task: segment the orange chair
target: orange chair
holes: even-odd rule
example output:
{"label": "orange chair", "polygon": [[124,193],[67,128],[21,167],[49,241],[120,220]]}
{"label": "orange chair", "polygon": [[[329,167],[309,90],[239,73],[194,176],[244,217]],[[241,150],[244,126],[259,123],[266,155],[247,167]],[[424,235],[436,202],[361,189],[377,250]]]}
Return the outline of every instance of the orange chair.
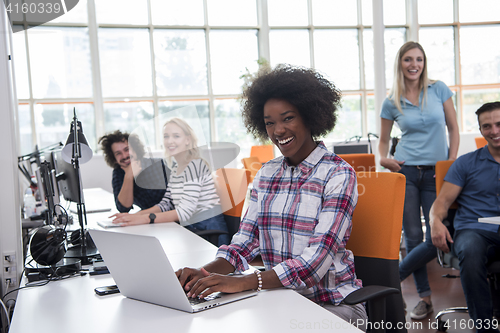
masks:
{"label": "orange chair", "polygon": [[231,238],[238,230],[241,219],[243,206],[247,191],[248,185],[248,180],[250,177],[250,170],[231,168],[220,168],[215,173],[216,177],[215,178],[216,186],[221,202],[223,214],[228,227],[229,235]]}
{"label": "orange chair", "polygon": [[[500,263],[498,260],[494,260],[488,263],[488,278],[492,294],[493,312],[498,311],[498,276],[500,273]],[[468,312],[468,308],[463,306],[444,308],[438,312],[435,317],[438,330],[444,332],[447,328],[446,323],[449,322],[442,319],[444,315],[461,313],[466,315]],[[436,193],[438,196],[444,182],[444,178],[454,161],[447,160],[445,161],[437,161],[435,169]],[[458,257],[452,249],[448,254],[438,249],[437,251],[438,263],[443,267],[451,267],[457,270],[460,270],[460,263]],[[458,205],[455,201],[450,207],[448,211],[448,216],[443,221],[443,223],[447,228],[453,238],[454,232],[453,221]],[[451,243],[450,248],[453,246]]]}
{"label": "orange chair", "polygon": [[483,137],[475,137],[475,140],[476,146],[478,149],[484,147],[487,143],[486,139]]}
{"label": "orange chair", "polygon": [[375,154],[361,153],[359,154],[339,154],[337,155],[351,165],[356,172],[363,171],[369,171],[376,172]]}
{"label": "orange chair", "polygon": [[[454,161],[450,160],[445,160],[436,162],[435,171],[436,196],[439,194],[444,183],[444,178]],[[451,267],[458,270],[460,269],[459,260],[455,253],[452,251],[445,253],[439,249],[437,251],[437,260],[441,267],[447,268]],[[438,330],[443,332],[446,331],[445,321],[441,318],[445,315],[453,313],[459,313],[468,314],[468,307],[458,307],[446,308],[441,310],[436,314],[435,319],[437,323]],[[453,238],[453,221],[458,205],[456,201],[449,207],[448,216],[443,220],[443,224],[447,227]],[[494,268],[499,266],[493,265]],[[476,142],[477,144],[477,137]]]}
{"label": "orange chair", "polygon": [[[448,171],[448,170],[453,163],[455,161],[451,160],[446,160],[442,161],[438,161],[436,164],[435,169],[435,175],[436,193],[436,197],[438,196],[442,187],[444,183],[444,179]],[[457,209],[458,207],[457,203],[455,201],[450,207],[450,209]]]}
{"label": "orange chair", "polygon": [[262,166],[262,164],[257,157],[253,156],[253,157],[244,158],[241,160],[243,164],[244,168],[250,171],[250,174],[249,183],[253,182],[253,180],[258,171]]}
{"label": "orange chair", "polygon": [[[405,323],[405,318],[399,274],[399,255],[406,183],[405,176],[399,173],[375,172],[358,172],[358,202],[353,214],[351,235],[346,247],[353,252],[355,259],[355,269],[357,277],[363,281],[363,288],[348,295],[343,302],[347,304],[356,304],[362,302],[367,302],[368,318],[371,323],[391,323],[393,328],[397,327],[399,323]],[[402,329],[397,331],[402,332],[407,330]]]}
{"label": "orange chair", "polygon": [[216,189],[219,196],[224,217],[228,230],[227,232],[222,230],[212,230],[214,229],[195,231],[195,233],[207,240],[216,246],[218,245],[218,238],[220,234],[229,234],[230,238],[238,231],[241,219],[244,202],[248,185],[248,180],[250,176],[250,171],[244,169],[224,168],[215,170],[214,179]]}
{"label": "orange chair", "polygon": [[274,158],[274,154],[273,145],[256,145],[251,147],[250,157],[257,157],[261,163],[265,163]]}

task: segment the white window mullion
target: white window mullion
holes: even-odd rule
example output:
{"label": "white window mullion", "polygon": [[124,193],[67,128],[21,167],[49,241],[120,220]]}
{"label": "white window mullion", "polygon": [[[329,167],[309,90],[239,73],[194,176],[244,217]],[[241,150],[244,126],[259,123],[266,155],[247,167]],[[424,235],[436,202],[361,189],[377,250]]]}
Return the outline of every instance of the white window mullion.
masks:
{"label": "white window mullion", "polygon": [[28,25],[24,24],[25,29],[22,33],[24,34],[25,45],[26,51],[26,56],[28,76],[29,94],[29,104],[31,119],[31,125],[32,137],[31,136],[32,145],[30,146],[35,147],[37,144],[37,139],[34,108],[33,89],[32,78],[31,74],[30,55],[29,47],[28,34],[26,29]]}
{"label": "white window mullion", "polygon": [[208,22],[208,5],[207,0],[203,0],[204,9],[204,13],[205,27],[204,25],[205,32],[205,36],[207,63],[207,80],[209,103],[209,111],[210,133],[210,142],[215,142],[217,139],[215,115],[215,105],[214,107],[215,100],[213,95],[211,62],[210,45],[210,28]]}
{"label": "white window mullion", "polygon": [[307,2],[308,8],[308,23],[309,39],[310,59],[310,64],[311,68],[315,68],[314,53],[314,37],[313,39],[314,33],[313,17],[312,10],[312,0],[308,0]]}
{"label": "white window mullion", "polygon": [[258,37],[259,59],[266,59],[270,64],[270,55],[269,34],[270,30],[268,20],[268,9],[267,0],[257,0],[258,19],[258,23],[260,27]]}
{"label": "white window mullion", "polygon": [[461,65],[460,42],[460,31],[459,24],[453,27],[454,31],[455,47],[455,81],[458,88],[457,93],[458,95],[456,101],[457,101],[457,105],[459,129],[461,130],[464,128],[464,124],[465,118],[463,114],[463,93],[462,84]]}
{"label": "white window mullion", "polygon": [[418,18],[418,7],[417,0],[407,0],[406,6],[407,6],[406,10],[407,14],[407,24],[409,27],[409,32],[408,41],[413,41],[418,42],[419,25]]}
{"label": "white window mullion", "polygon": [[[382,104],[386,96],[385,64],[384,30],[383,9],[383,0],[372,0],[373,6],[373,33],[374,55],[374,70],[375,68],[374,80],[375,110],[381,110]],[[377,122],[376,127],[378,135],[380,133],[380,123]]]}
{"label": "white window mullion", "polygon": [[453,0],[453,22],[454,38],[455,66],[455,83],[458,87],[456,99],[457,107],[457,118],[460,132],[464,129],[465,117],[463,113],[463,89],[462,84],[461,65],[460,42],[460,28],[459,5],[459,0]]}
{"label": "white window mullion", "polygon": [[360,71],[360,80],[361,100],[361,108],[362,130],[362,136],[366,136],[368,132],[368,121],[367,98],[366,85],[365,74],[364,51],[364,27],[362,23],[362,0],[357,0],[357,14],[358,46],[358,52]]}
{"label": "white window mullion", "polygon": [[87,4],[88,16],[88,27],[92,73],[93,91],[95,122],[95,126],[96,140],[103,135],[105,131],[104,118],[103,102],[101,78],[100,65],[98,41],[98,26],[96,20],[96,9],[94,0],[88,0]]}
{"label": "white window mullion", "polygon": [[361,110],[362,132],[362,136],[366,136],[368,132],[368,118],[367,103],[366,99],[367,99],[365,78],[364,53],[363,27],[361,26],[358,30],[358,44],[359,46],[358,51],[360,74],[360,89],[362,93],[361,96]]}
{"label": "white window mullion", "polygon": [[150,47],[150,57],[152,73],[153,102],[153,115],[154,123],[155,143],[155,147],[161,147],[162,141],[162,137],[160,120],[159,113],[159,102],[157,90],[156,79],[155,53],[154,50],[154,27],[152,23],[151,1],[149,0],[147,1],[148,11],[148,24]]}

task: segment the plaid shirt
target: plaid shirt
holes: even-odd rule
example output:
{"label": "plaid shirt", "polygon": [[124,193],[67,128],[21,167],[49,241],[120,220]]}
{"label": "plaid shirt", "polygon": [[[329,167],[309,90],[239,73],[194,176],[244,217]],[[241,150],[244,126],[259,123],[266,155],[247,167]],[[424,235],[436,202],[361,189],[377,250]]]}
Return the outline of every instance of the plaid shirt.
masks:
{"label": "plaid shirt", "polygon": [[361,287],[361,282],[355,275],[353,253],[345,248],[352,228],[352,216],[357,200],[357,184],[355,172],[346,162],[327,150],[322,141],[309,156],[296,167],[290,166],[283,157],[272,160],[264,165],[255,177],[248,210],[241,223],[239,231],[234,237],[230,245],[220,246],[216,256],[226,259],[239,271],[248,270],[248,263],[260,254],[267,271],[273,268],[284,287],[291,288],[316,302],[324,302],[338,304],[351,292]]}

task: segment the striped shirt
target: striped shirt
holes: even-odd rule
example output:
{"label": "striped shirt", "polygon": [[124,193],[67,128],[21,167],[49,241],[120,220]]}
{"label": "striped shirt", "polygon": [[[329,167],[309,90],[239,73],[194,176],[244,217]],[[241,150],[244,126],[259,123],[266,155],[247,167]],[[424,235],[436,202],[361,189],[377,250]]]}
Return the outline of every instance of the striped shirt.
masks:
{"label": "striped shirt", "polygon": [[[196,159],[191,161],[179,175],[177,173],[177,163],[173,165],[167,189],[163,198],[157,205],[163,212],[175,209],[179,217],[180,224],[184,226],[198,222],[221,213],[219,197],[216,192],[214,181],[208,166],[202,159]],[[209,216],[202,214],[207,211],[210,212]]]}
{"label": "striped shirt", "polygon": [[356,173],[346,162],[327,150],[323,143],[319,143],[310,155],[296,167],[290,166],[283,157],[271,160],[262,167],[254,179],[249,208],[240,225],[240,229],[233,239],[231,244],[220,247],[216,256],[228,260],[238,272],[248,269],[248,263],[260,254],[267,271],[273,268],[284,287],[294,289],[313,301],[338,304],[351,292],[361,287],[361,282],[355,275],[353,253],[345,248],[352,228],[352,215],[358,199]]}

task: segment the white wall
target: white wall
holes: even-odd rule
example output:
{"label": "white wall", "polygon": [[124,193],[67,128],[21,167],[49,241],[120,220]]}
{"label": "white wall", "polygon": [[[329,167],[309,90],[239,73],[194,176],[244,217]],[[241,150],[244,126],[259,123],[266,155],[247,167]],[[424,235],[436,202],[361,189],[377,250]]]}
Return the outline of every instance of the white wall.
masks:
{"label": "white wall", "polygon": [[80,167],[83,188],[102,188],[109,192],[112,192],[111,180],[112,178],[112,169],[106,164],[102,155],[94,155],[90,161],[84,164],[81,164]]}
{"label": "white wall", "polygon": [[[102,154],[95,154],[89,162],[80,165],[83,188],[93,188],[100,187],[112,193],[112,187],[111,183],[112,177],[112,169],[105,162]],[[236,150],[237,146],[235,145],[223,143],[219,143],[209,151],[205,149],[201,149],[200,153],[212,166],[219,162],[224,161],[224,166],[230,168],[237,168],[237,160],[233,158],[237,156],[238,151]],[[163,158],[163,151],[153,151],[152,154],[154,158]]]}
{"label": "white wall", "polygon": [[460,143],[458,152],[458,156],[460,156],[469,152],[476,150],[477,148],[476,149],[475,137],[481,137],[482,135],[478,132],[474,133],[461,133],[460,136]]}
{"label": "white wall", "polygon": [[17,271],[17,283],[19,280],[23,259],[21,235],[21,219],[19,199],[19,174],[17,164],[17,128],[16,124],[17,110],[17,100],[13,83],[12,64],[12,60],[9,60],[10,50],[10,37],[12,33],[6,14],[5,7],[0,5],[0,120],[0,141],[1,145],[0,164],[0,187],[1,191],[0,204],[0,255],[2,255],[0,262],[0,273],[2,284],[2,296],[6,292],[4,284],[4,270],[3,255],[6,253],[15,253],[16,257]]}

